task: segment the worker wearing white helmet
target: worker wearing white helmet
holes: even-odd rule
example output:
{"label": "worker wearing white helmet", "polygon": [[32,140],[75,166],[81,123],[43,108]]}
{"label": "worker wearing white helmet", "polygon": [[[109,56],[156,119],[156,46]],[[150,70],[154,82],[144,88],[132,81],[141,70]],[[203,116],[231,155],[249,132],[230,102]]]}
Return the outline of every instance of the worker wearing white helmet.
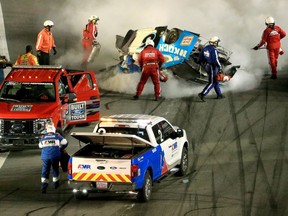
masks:
{"label": "worker wearing white helmet", "polygon": [[279,26],[275,25],[275,21],[273,17],[270,16],[265,19],[266,30],[265,28],[264,32],[263,32],[261,40],[258,45],[257,45],[252,49],[257,50],[261,47],[266,44],[267,53],[272,75],[271,74],[271,79],[277,79],[277,68],[279,53],[280,55],[284,54],[284,52],[281,47],[281,39],[285,37],[286,36],[286,32],[281,28]]}
{"label": "worker wearing white helmet", "polygon": [[93,48],[93,44],[95,44],[97,43],[96,38],[98,34],[98,30],[96,26],[99,23],[96,23],[100,20],[98,16],[94,15],[92,15],[88,18],[88,22],[83,30],[83,35],[82,42],[83,52],[82,67],[86,68],[86,66],[88,63],[88,59],[91,53]]}
{"label": "worker wearing white helmet", "polygon": [[160,77],[161,79],[159,72],[161,67],[165,60],[163,55],[158,49],[154,48],[154,41],[150,39],[148,39],[145,44],[145,45],[144,49],[140,52],[138,59],[139,66],[142,72],[140,80],[137,86],[136,95],[132,96],[136,101],[141,95],[145,85],[150,76],[154,85],[154,91],[155,99],[156,101],[160,99],[161,94]]}
{"label": "worker wearing white helmet", "polygon": [[56,47],[53,35],[52,34],[51,30],[54,25],[54,23],[50,20],[46,20],[43,24],[44,27],[40,32],[37,37],[36,47],[37,53],[38,61],[40,65],[49,65],[50,63],[50,52],[53,48],[53,54],[56,55],[57,51],[56,52]]}
{"label": "worker wearing white helmet", "polygon": [[201,93],[197,94],[203,102],[205,102],[204,97],[214,88],[215,91],[217,95],[217,99],[221,99],[225,97],[223,96],[220,88],[219,81],[217,78],[218,73],[221,67],[221,64],[219,60],[217,48],[219,44],[220,40],[217,36],[215,36],[210,38],[209,43],[208,45],[203,48],[200,54],[199,59],[199,63],[204,65],[206,71],[208,75],[208,83],[204,88]]}

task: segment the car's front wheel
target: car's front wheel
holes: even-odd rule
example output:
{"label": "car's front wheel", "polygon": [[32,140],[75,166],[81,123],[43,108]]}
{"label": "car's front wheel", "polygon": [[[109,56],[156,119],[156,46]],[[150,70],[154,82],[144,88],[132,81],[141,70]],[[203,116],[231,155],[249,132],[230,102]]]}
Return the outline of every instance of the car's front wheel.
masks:
{"label": "car's front wheel", "polygon": [[179,176],[183,176],[187,174],[188,170],[188,150],[185,148],[183,148],[182,152],[181,161],[179,166],[179,170],[178,174]]}

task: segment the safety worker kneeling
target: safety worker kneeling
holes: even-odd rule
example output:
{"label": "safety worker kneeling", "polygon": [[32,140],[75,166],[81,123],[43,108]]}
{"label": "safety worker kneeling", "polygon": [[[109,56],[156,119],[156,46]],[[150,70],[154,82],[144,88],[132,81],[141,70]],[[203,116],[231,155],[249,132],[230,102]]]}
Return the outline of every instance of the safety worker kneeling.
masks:
{"label": "safety worker kneeling", "polygon": [[[159,72],[161,67],[165,60],[163,55],[158,49],[154,48],[154,41],[150,39],[146,42],[146,45],[144,49],[140,52],[138,61],[139,65],[139,66],[142,71],[141,77],[137,87],[137,91],[135,96],[133,96],[134,100],[137,100],[142,93],[142,92],[147,81],[149,77],[151,77],[154,87],[155,101],[159,100],[160,98],[161,92]],[[164,78],[166,79],[165,82],[168,78]]]}
{"label": "safety worker kneeling", "polygon": [[39,144],[39,148],[41,148],[42,149],[41,158],[43,162],[42,168],[41,181],[41,191],[42,193],[46,193],[49,181],[49,177],[51,166],[52,166],[53,173],[52,171],[53,180],[54,188],[56,189],[58,188],[60,184],[59,173],[59,163],[61,155],[61,151],[65,149],[68,145],[67,141],[64,137],[57,133],[55,128],[53,122],[50,122],[46,123],[46,134],[43,135],[40,140]]}

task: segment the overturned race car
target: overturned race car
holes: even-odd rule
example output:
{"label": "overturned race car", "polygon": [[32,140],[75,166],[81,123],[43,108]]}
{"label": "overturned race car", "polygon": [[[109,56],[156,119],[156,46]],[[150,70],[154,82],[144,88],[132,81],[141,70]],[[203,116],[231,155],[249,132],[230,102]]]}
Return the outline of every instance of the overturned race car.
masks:
{"label": "overturned race car", "polygon": [[[203,43],[200,38],[200,34],[176,28],[168,29],[168,26],[159,26],[154,28],[149,28],[134,30],[130,30],[126,33],[125,37],[116,35],[116,47],[120,55],[119,57],[120,61],[118,65],[119,72],[128,73],[141,72],[137,61],[139,53],[144,49],[146,40],[151,39],[153,40],[156,48],[161,51],[165,58],[165,62],[162,66],[160,76],[160,81],[167,81],[167,74],[170,73],[185,79],[200,82],[208,82],[208,76],[203,66],[197,62],[199,56],[203,48],[207,45],[208,41]],[[240,67],[239,65],[233,66],[229,60],[232,52],[222,46],[218,46],[217,48],[219,55],[219,59],[222,67],[217,77],[218,80],[224,82],[229,81],[234,75]]]}

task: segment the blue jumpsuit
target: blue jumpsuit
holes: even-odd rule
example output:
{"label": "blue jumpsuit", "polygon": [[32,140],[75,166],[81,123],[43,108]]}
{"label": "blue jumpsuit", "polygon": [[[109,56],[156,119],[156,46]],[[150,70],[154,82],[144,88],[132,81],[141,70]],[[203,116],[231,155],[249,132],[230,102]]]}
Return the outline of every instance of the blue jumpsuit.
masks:
{"label": "blue jumpsuit", "polygon": [[205,96],[209,93],[212,88],[214,88],[215,92],[216,92],[217,96],[221,96],[222,94],[220,89],[219,82],[216,77],[217,74],[221,65],[218,58],[218,52],[214,46],[210,44],[203,48],[203,49],[199,57],[199,62],[205,64],[205,70],[207,71],[208,75],[208,83],[205,87],[201,93]]}
{"label": "blue jumpsuit", "polygon": [[57,133],[48,133],[41,137],[39,144],[39,148],[42,148],[41,158],[43,162],[42,168],[41,181],[41,191],[45,193],[48,186],[49,180],[49,175],[51,166],[52,166],[53,172],[53,180],[54,186],[56,189],[59,185],[59,164],[61,152],[61,150],[63,150],[67,147],[68,143],[66,139],[64,137]]}

